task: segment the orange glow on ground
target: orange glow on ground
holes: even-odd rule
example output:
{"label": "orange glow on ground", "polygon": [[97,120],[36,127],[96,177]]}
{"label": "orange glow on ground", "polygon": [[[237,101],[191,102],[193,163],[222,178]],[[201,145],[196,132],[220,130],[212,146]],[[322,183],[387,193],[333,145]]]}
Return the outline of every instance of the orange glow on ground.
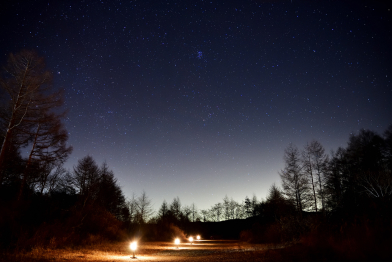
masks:
{"label": "orange glow on ground", "polygon": [[[216,261],[216,259],[223,261],[230,258],[230,261],[241,261],[246,258],[252,257],[263,252],[268,249],[267,245],[248,244],[237,241],[200,240],[196,245],[186,245],[178,249],[173,247],[173,242],[154,242],[138,243],[136,258],[132,259],[133,253],[130,249],[130,242],[109,243],[74,249],[67,248],[63,249],[54,249],[34,248],[29,252],[21,254],[15,254],[12,256],[6,256],[4,261],[30,261],[34,260],[51,261],[62,261],[66,260],[79,262],[84,261],[137,261],[135,260],[145,261]],[[249,256],[242,257],[245,253]]]}

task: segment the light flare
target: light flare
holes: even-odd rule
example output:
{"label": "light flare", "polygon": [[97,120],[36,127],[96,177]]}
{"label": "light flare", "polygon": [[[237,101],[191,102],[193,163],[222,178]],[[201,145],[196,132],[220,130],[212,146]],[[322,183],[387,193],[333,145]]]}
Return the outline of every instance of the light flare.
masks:
{"label": "light flare", "polygon": [[180,240],[181,239],[177,238],[175,240],[175,245],[177,245],[177,249],[179,244],[180,244]]}
{"label": "light flare", "polygon": [[130,249],[131,249],[133,253],[133,257],[130,257],[135,259],[136,257],[135,256],[135,252],[137,248],[137,243],[138,242],[134,241],[130,244]]}

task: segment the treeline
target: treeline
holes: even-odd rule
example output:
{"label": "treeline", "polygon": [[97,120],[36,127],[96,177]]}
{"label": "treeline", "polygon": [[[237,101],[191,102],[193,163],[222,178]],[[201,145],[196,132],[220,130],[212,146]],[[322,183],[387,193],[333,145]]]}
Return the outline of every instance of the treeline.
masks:
{"label": "treeline", "polygon": [[297,211],[332,212],[336,211],[357,214],[370,202],[390,202],[392,194],[392,178],[391,174],[392,162],[392,125],[381,136],[369,130],[362,130],[357,134],[351,134],[346,148],[340,148],[329,157],[324,151],[323,147],[318,141],[313,141],[300,152],[294,145],[290,145],[285,152],[285,167],[280,174],[282,181],[283,193],[294,205]]}
{"label": "treeline", "polygon": [[290,247],[286,249],[273,254],[268,250],[266,257],[270,256],[270,261],[389,261],[392,257],[390,246],[392,240],[392,125],[381,136],[371,130],[360,130],[358,134],[351,134],[347,146],[339,148],[330,155],[326,154],[323,146],[317,141],[312,141],[301,150],[291,143],[284,152],[285,167],[280,172],[282,188],[272,184],[267,198],[259,204],[257,210],[258,214],[252,229],[243,231],[241,235],[242,240],[265,243],[291,243]]}
{"label": "treeline", "polygon": [[[155,237],[166,239],[182,230],[187,234],[192,234],[196,229],[204,230],[206,239],[215,233],[224,232],[224,230],[211,230],[211,225],[200,225],[223,221],[238,220],[225,224],[230,227],[236,226],[244,230],[236,236],[245,241],[264,243],[304,243],[310,246],[322,246],[324,251],[332,256],[325,260],[350,259],[345,255],[350,252],[354,259],[384,258],[392,255],[387,249],[392,240],[392,173],[392,125],[381,135],[369,130],[361,130],[356,134],[351,134],[346,147],[341,147],[327,155],[321,142],[313,140],[301,149],[292,144],[288,145],[283,156],[285,167],[279,172],[281,179],[280,183],[271,185],[267,196],[263,199],[245,197],[242,202],[238,202],[227,196],[220,202],[207,209],[199,210],[194,203],[190,205],[182,205],[178,196],[169,203],[164,200],[155,216],[151,216],[149,223],[157,226]],[[224,233],[215,237],[233,237],[233,234]],[[311,257],[310,259],[323,259],[319,257]]]}
{"label": "treeline", "polygon": [[251,199],[246,196],[244,201],[238,202],[231,198],[231,199],[226,195],[221,202],[214,205],[211,208],[199,210],[195,204],[182,206],[179,197],[174,198],[172,202],[169,204],[164,200],[158,211],[157,215],[150,220],[153,222],[166,217],[172,217],[179,221],[200,222],[216,222],[234,219],[243,219],[258,215],[259,202],[255,196]]}
{"label": "treeline", "polygon": [[[54,247],[66,245],[75,245],[107,240],[117,240],[137,235],[153,238],[156,234],[145,228],[146,223],[151,220],[153,212],[150,200],[145,192],[127,201],[113,173],[104,162],[100,167],[90,155],[79,160],[71,172],[62,166],[72,152],[72,147],[67,145],[68,135],[63,123],[66,113],[62,111],[63,101],[63,92],[54,90],[52,83],[52,74],[46,69],[44,59],[34,51],[24,50],[15,54],[10,54],[6,65],[2,68],[0,80],[1,87],[0,112],[0,131],[2,135],[0,157],[0,248],[23,249],[38,245]],[[182,231],[172,226],[180,233]]]}
{"label": "treeline", "polygon": [[10,54],[6,65],[2,68],[0,80],[1,89],[0,110],[0,130],[1,134],[0,171],[0,248],[26,248],[36,245],[50,245],[54,247],[68,243],[74,245],[87,241],[105,239],[118,239],[125,236],[130,222],[130,215],[126,200],[113,173],[105,163],[99,167],[90,155],[79,161],[72,171],[64,170],[63,165],[72,151],[72,147],[67,145],[68,135],[63,123],[65,113],[62,109],[63,103],[63,90],[54,90],[52,83],[52,74],[46,69],[44,59],[34,51],[24,50],[15,54]]}
{"label": "treeline", "polygon": [[[301,150],[291,143],[285,150],[284,155],[285,168],[280,171],[281,187],[275,184],[271,185],[269,193],[264,200],[258,200],[255,195],[251,198],[246,196],[242,202],[238,202],[227,196],[220,202],[205,210],[198,210],[194,204],[182,207],[178,196],[169,204],[164,200],[159,210],[157,218],[173,214],[180,220],[181,216],[192,222],[215,222],[232,219],[242,219],[252,217],[277,217],[279,212],[290,211],[302,217],[304,213],[320,213],[323,217],[338,213],[349,216],[369,212],[364,207],[375,203],[384,204],[390,204],[392,195],[392,125],[381,136],[371,130],[360,130],[358,134],[351,134],[346,148],[340,147],[329,155],[320,142],[313,140]],[[287,207],[273,208],[274,204],[279,206],[283,204]]]}

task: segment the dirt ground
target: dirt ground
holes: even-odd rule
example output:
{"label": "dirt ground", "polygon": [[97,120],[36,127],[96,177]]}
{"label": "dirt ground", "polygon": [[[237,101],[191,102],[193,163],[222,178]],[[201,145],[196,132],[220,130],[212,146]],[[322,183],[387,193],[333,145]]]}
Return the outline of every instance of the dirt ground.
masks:
{"label": "dirt ground", "polygon": [[261,261],[265,261],[265,251],[281,247],[256,244],[250,244],[237,241],[225,240],[200,240],[193,243],[182,243],[177,247],[171,242],[147,242],[138,244],[138,248],[135,254],[136,258],[132,258],[133,254],[129,247],[130,242],[125,242],[113,244],[107,244],[97,245],[89,248],[73,249],[34,249],[30,252],[6,257],[2,261],[75,261],[169,261]]}

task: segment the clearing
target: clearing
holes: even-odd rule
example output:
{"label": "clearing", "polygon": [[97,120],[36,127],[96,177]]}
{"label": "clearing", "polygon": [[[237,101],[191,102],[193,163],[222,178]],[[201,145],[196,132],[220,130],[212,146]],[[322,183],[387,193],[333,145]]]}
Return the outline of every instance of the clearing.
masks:
{"label": "clearing", "polygon": [[135,254],[136,258],[132,258],[133,254],[130,248],[130,242],[97,245],[78,249],[44,249],[36,248],[27,253],[3,257],[4,261],[34,261],[38,262],[53,261],[146,261],[265,261],[265,251],[282,247],[262,244],[250,244],[238,241],[230,240],[199,240],[192,244],[188,242],[182,243],[177,247],[173,242],[149,242],[139,243]]}

